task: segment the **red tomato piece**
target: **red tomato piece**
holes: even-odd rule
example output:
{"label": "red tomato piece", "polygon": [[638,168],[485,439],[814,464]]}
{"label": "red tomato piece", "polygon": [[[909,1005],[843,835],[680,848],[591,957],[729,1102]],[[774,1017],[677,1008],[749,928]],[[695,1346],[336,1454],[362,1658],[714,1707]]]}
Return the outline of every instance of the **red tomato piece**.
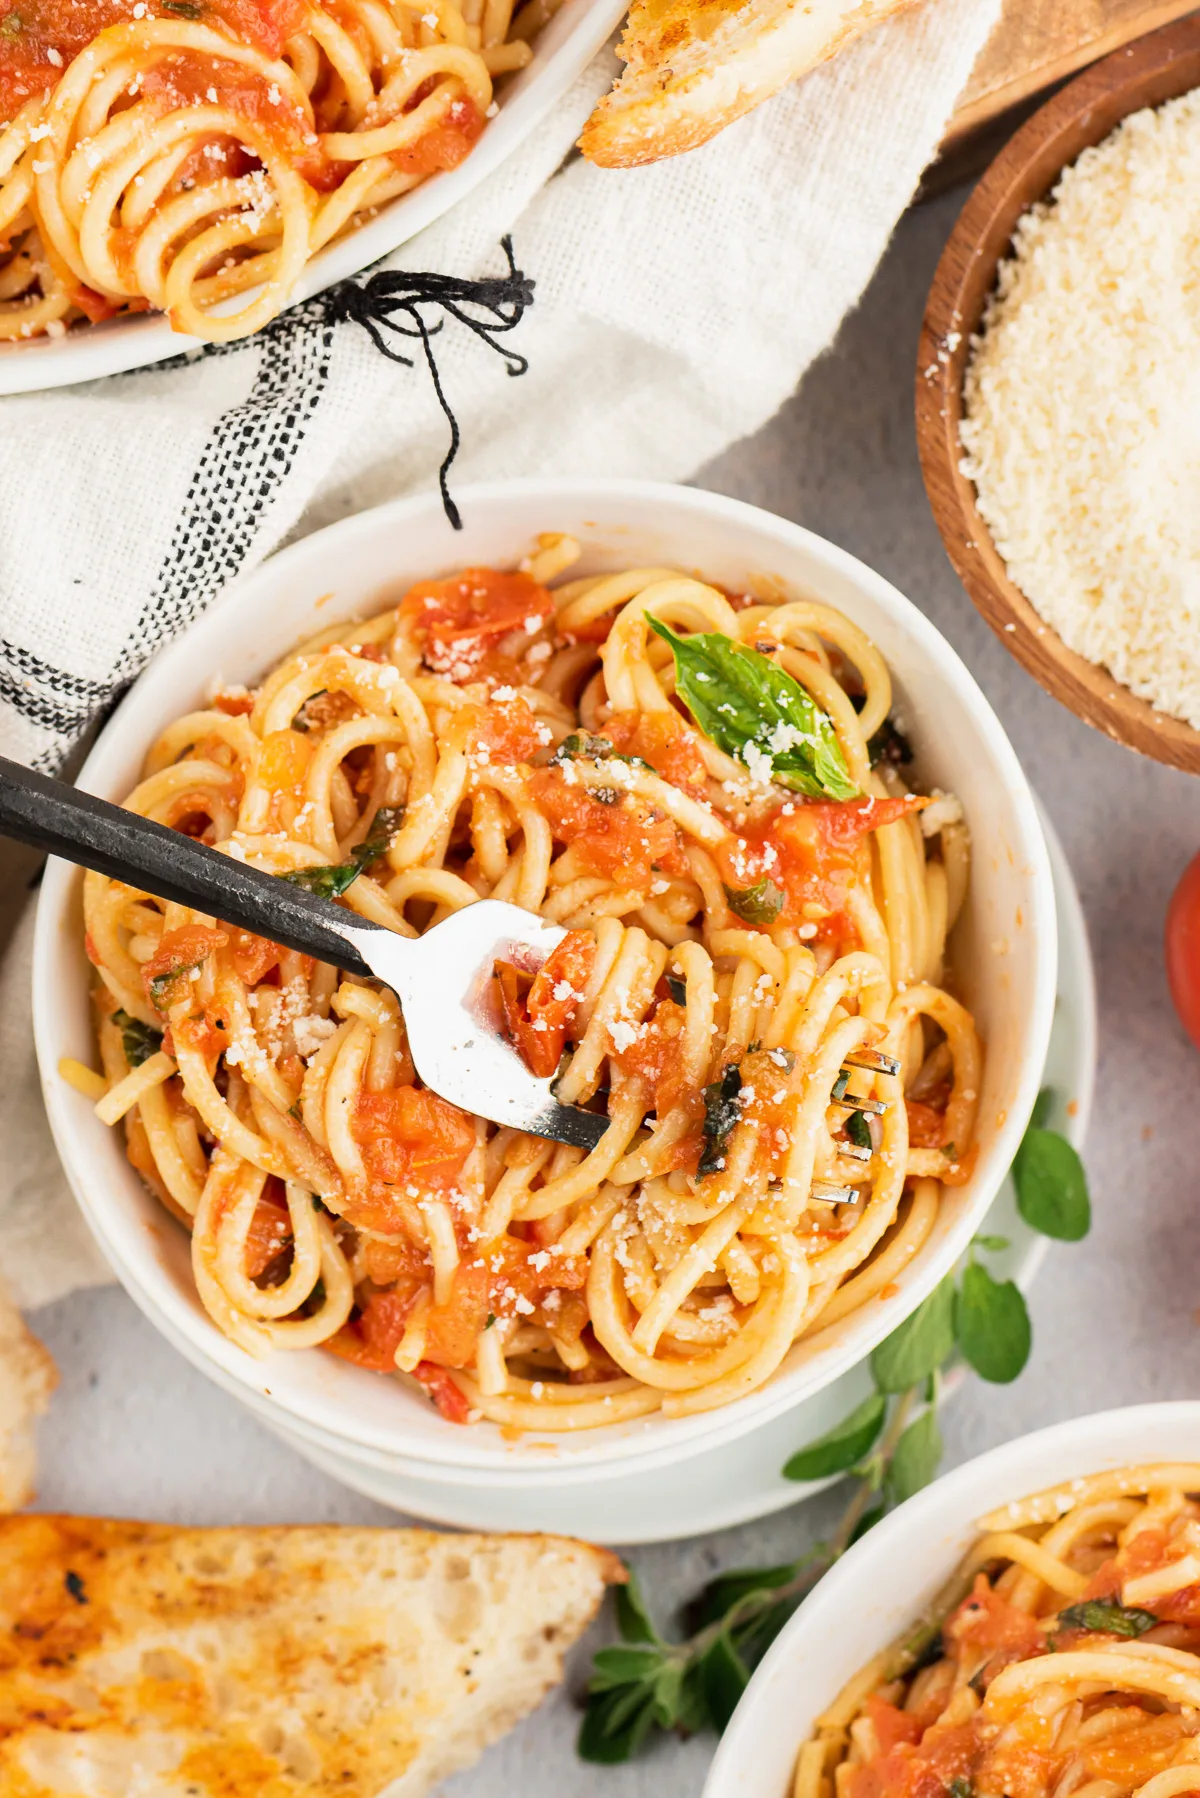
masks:
{"label": "red tomato piece", "polygon": [[452,1186],[475,1142],[475,1129],[466,1114],[427,1089],[405,1086],[378,1092],[361,1092],[355,1104],[352,1131],[361,1149],[369,1178],[386,1183],[413,1181],[425,1188]]}
{"label": "red tomato piece", "polygon": [[410,620],[423,642],[424,657],[429,666],[460,684],[477,678],[488,651],[498,639],[518,630],[531,634],[554,614],[553,600],[548,590],[521,571],[507,572],[484,568],[471,568],[446,580],[419,583],[408,591],[400,606],[401,617]]}
{"label": "red tomato piece", "polygon": [[238,975],[248,985],[253,986],[262,982],[266,974],[277,966],[282,952],[279,945],[245,930],[235,929],[230,934],[230,959]]}
{"label": "red tomato piece", "polygon": [[558,767],[536,770],[528,783],[536,803],[546,816],[556,839],[573,850],[581,872],[617,878],[635,889],[647,887],[658,874],[686,874],[688,869],[682,836],[672,819],[628,793],[615,790],[612,803],[605,803],[582,785],[568,785]]}
{"label": "red tomato piece", "polygon": [[596,949],[595,940],[588,931],[571,930],[543,964],[522,996],[522,973],[511,963],[496,963],[507,1035],[536,1077],[549,1078],[557,1069],[594,965]]}
{"label": "red tomato piece", "polygon": [[270,1193],[272,1182],[268,1180],[267,1187],[257,1204],[246,1239],[244,1254],[245,1273],[252,1279],[259,1277],[291,1243],[293,1235],[291,1217],[287,1205]]}
{"label": "red tomato piece", "polygon": [[662,711],[621,713],[613,715],[602,727],[602,734],[612,742],[618,753],[639,757],[666,781],[685,790],[704,792],[707,775],[698,736],[673,709]]}
{"label": "red tomato piece", "polygon": [[423,177],[456,167],[463,161],[481,134],[485,120],[469,96],[460,96],[451,103],[442,121],[424,133],[413,143],[390,153],[391,160],[402,172]]}
{"label": "red tomato piece", "polygon": [[880,798],[865,796],[847,801],[791,801],[756,832],[747,832],[718,854],[723,879],[731,889],[747,889],[765,876],[783,890],[784,901],[777,920],[784,924],[801,924],[808,920],[807,906],[819,908],[830,921],[827,929],[835,935],[848,934],[850,926],[840,924],[850,891],[865,870],[860,858],[863,842],[870,833],[924,807],[929,800],[916,796]]}
{"label": "red tomato piece", "polygon": [[195,967],[228,941],[227,932],[206,926],[190,925],[164,934],[155,953],[142,966],[141,973],[143,986],[150,1004],[162,1013],[181,995],[177,980],[173,978]]}
{"label": "red tomato piece", "polygon": [[415,1376],[426,1389],[442,1417],[451,1423],[464,1424],[468,1421],[470,1408],[467,1399],[450,1374],[428,1361],[421,1361],[416,1367]]}
{"label": "red tomato piece", "polygon": [[1195,1045],[1200,1049],[1200,853],[1188,864],[1174,891],[1168,907],[1165,924],[1165,956],[1168,985],[1175,1008],[1184,1029]]}
{"label": "red tomato piece", "polygon": [[896,1746],[903,1742],[915,1745],[921,1740],[922,1730],[917,1717],[874,1695],[867,1699],[866,1709],[867,1714],[874,1727],[880,1753],[886,1755]]}
{"label": "red tomato piece", "polygon": [[372,1371],[395,1372],[395,1354],[403,1335],[416,1294],[389,1291],[370,1294],[362,1301],[360,1311],[323,1345],[341,1358]]}

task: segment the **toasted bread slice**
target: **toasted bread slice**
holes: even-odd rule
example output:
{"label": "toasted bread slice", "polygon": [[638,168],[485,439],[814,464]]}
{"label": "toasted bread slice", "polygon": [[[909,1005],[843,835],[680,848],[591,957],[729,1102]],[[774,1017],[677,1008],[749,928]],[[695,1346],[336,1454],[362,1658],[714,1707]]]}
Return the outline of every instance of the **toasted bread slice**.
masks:
{"label": "toasted bread slice", "polygon": [[910,4],[914,0],[633,0],[619,53],[627,65],[616,84],[592,114],[579,141],[584,155],[601,166],[624,167],[652,162],[698,146],[791,81],[826,60],[859,34]]}
{"label": "toasted bread slice", "polygon": [[527,1713],[561,1677],[563,1655],[594,1615],[607,1582],[625,1577],[615,1556],[576,1542],[547,1536],[442,1535],[424,1530],[315,1527],[195,1529],[85,1518],[25,1515],[0,1520],[0,1790],[24,1798],[349,1798],[418,1798]]}
{"label": "toasted bread slice", "polygon": [[57,1380],[57,1371],[49,1354],[29,1331],[5,1291],[0,1286],[0,1512],[14,1511],[32,1499],[35,1458],[34,1428],[37,1417],[44,1412]]}

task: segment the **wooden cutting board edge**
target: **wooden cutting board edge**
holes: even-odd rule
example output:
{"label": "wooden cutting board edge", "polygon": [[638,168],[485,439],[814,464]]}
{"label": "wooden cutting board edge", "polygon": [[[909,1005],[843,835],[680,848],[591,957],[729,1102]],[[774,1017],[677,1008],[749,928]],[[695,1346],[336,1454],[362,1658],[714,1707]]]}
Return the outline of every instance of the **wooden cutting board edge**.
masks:
{"label": "wooden cutting board edge", "polygon": [[1006,0],[1000,21],[984,49],[946,131],[939,154],[939,165],[958,162],[973,140],[1019,111],[1079,70],[1142,35],[1197,10],[1197,0],[1053,0],[1051,7],[1038,7],[1029,0]]}

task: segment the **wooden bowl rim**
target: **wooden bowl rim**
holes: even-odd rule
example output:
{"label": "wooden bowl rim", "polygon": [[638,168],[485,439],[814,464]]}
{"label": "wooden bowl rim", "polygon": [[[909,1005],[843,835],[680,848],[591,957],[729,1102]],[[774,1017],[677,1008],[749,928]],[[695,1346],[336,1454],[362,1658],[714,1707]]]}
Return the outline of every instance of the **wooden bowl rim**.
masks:
{"label": "wooden bowl rim", "polygon": [[[1001,641],[1050,694],[1087,723],[1137,752],[1192,773],[1200,773],[1200,732],[1136,696],[1104,668],[1071,651],[1011,579],[976,504],[974,486],[959,466],[963,382],[970,346],[1019,217],[1053,188],[1064,169],[1088,147],[1105,139],[1126,116],[1147,106],[1157,106],[1200,85],[1200,14],[1194,14],[1139,39],[1096,63],[1054,96],[1024,124],[991,163],[969,197],[938,262],[922,322],[916,378],[916,420],[919,457],[927,494],[947,554],[973,602]],[[999,231],[1003,238],[994,256],[985,246]]]}

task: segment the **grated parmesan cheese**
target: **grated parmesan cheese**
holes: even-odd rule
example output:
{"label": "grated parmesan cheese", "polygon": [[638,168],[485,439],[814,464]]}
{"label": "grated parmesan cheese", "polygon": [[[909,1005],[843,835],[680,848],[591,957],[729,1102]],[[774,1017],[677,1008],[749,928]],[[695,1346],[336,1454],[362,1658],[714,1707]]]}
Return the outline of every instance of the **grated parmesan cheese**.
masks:
{"label": "grated parmesan cheese", "polygon": [[1052,195],[1021,219],[973,348],[964,387],[963,470],[975,483],[979,507],[1013,579],[1066,644],[1159,708],[1200,728],[1200,208],[1200,90],[1130,117],[1065,171]]}

